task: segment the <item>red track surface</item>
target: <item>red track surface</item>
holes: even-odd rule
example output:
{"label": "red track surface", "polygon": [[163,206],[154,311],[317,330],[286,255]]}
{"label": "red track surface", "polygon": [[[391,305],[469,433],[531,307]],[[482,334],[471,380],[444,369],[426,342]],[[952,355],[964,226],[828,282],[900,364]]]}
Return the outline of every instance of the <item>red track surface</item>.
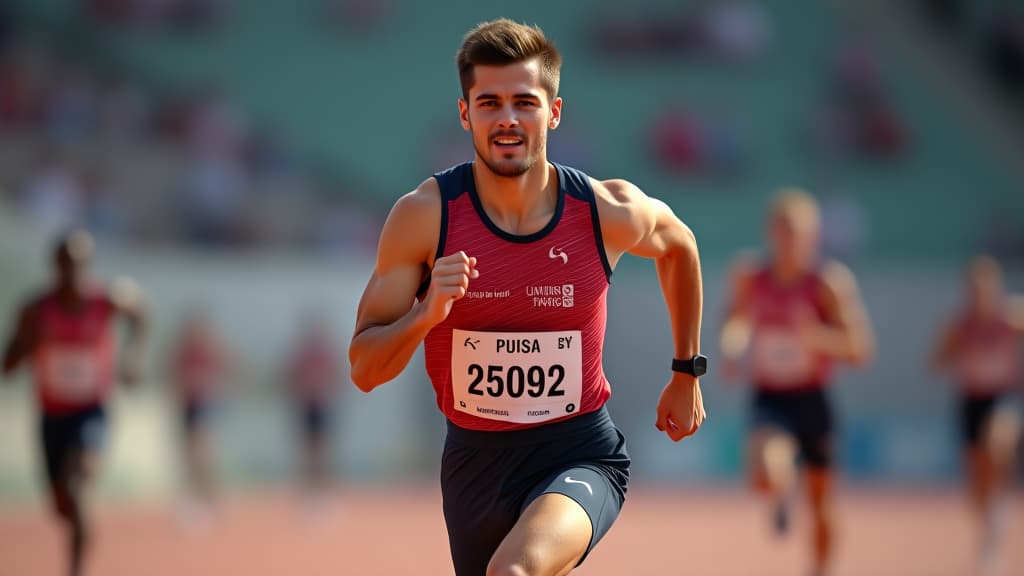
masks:
{"label": "red track surface", "polygon": [[[446,538],[437,490],[421,488],[400,490],[344,489],[331,501],[328,514],[312,516],[285,493],[231,497],[213,520],[202,525],[183,526],[172,508],[109,503],[96,505],[96,543],[88,574],[102,576],[261,575],[450,575]],[[774,538],[768,528],[766,508],[750,496],[740,492],[669,491],[638,488],[632,491],[620,521],[574,576],[677,575],[711,576],[726,575],[786,576],[806,574],[806,520],[798,515],[792,533],[784,540]],[[839,502],[840,529],[837,576],[965,576],[971,574],[974,533],[960,495],[952,492],[883,492],[847,491]],[[61,536],[40,505],[4,510],[0,515],[0,576],[62,575]],[[1001,575],[1024,576],[1024,500],[1018,498],[1010,515]]]}

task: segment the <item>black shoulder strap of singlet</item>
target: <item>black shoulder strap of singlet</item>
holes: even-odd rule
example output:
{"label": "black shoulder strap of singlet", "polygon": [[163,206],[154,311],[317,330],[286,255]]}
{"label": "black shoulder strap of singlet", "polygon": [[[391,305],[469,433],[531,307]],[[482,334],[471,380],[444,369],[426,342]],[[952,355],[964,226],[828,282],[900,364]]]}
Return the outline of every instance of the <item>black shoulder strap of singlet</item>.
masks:
{"label": "black shoulder strap of singlet", "polygon": [[569,167],[553,163],[559,175],[560,185],[566,194],[589,204],[596,247],[606,274],[606,278],[610,281],[613,272],[606,254],[602,233],[596,198],[589,176],[582,171]]}

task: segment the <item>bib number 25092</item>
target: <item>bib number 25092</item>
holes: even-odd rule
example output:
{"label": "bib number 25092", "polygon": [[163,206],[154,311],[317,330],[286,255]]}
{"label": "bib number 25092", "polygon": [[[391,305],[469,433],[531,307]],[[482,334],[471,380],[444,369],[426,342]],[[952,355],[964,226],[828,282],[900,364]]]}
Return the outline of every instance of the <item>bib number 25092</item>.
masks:
{"label": "bib number 25092", "polygon": [[[525,394],[532,398],[565,396],[565,391],[560,388],[565,376],[565,367],[559,364],[552,365],[545,371],[544,367],[537,365],[526,367],[515,365],[508,367],[507,372],[504,366],[491,364],[486,367],[474,363],[469,365],[468,372],[472,379],[468,390],[469,394],[481,396],[487,395],[496,398],[506,395],[512,398],[520,398]],[[486,373],[486,386],[482,386]]]}
{"label": "bib number 25092", "polygon": [[452,393],[456,410],[482,418],[521,423],[537,423],[565,416],[579,410],[582,391],[582,344],[579,331],[514,333],[465,331],[456,329],[453,333],[452,352]]}

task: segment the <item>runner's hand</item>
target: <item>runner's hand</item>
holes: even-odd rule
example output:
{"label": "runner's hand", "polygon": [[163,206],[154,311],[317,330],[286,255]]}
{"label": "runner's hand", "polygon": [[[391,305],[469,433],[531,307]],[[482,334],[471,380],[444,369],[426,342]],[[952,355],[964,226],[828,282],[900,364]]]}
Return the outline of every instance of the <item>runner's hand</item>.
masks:
{"label": "runner's hand", "polygon": [[128,353],[125,356],[121,366],[120,377],[123,384],[129,387],[134,387],[138,385],[141,379],[142,373],[142,362],[139,354]]}
{"label": "runner's hand", "polygon": [[722,361],[718,372],[721,376],[722,381],[727,384],[737,384],[741,382],[745,375],[743,362],[739,359],[726,357]]}
{"label": "runner's hand", "polygon": [[470,279],[475,279],[480,275],[476,267],[477,261],[475,257],[469,257],[462,251],[437,259],[432,269],[430,283],[424,303],[426,312],[431,321],[435,325],[445,320],[450,312],[454,302],[464,297],[468,289]]}
{"label": "runner's hand", "polygon": [[674,373],[672,379],[664,388],[658,403],[656,426],[658,430],[665,432],[672,441],[676,442],[695,433],[706,418],[698,379],[685,374]]}

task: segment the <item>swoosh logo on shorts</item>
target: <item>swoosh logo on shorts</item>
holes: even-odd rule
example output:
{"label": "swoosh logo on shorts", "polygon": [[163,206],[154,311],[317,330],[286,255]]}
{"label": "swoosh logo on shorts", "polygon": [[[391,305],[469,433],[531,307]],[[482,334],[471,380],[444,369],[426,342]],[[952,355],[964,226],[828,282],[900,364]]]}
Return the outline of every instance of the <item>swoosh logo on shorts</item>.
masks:
{"label": "swoosh logo on shorts", "polygon": [[575,480],[568,476],[563,480],[569,484],[581,484],[587,489],[591,496],[593,496],[593,491],[591,486],[588,482],[584,481]]}

